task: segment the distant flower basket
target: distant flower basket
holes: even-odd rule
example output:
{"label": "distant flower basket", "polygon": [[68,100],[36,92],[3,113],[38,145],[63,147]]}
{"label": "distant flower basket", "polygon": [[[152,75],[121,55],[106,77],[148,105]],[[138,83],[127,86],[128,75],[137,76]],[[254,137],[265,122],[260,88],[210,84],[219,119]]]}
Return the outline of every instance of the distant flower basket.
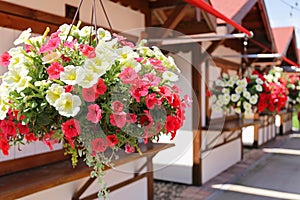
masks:
{"label": "distant flower basket", "polygon": [[[31,29],[26,29],[14,43],[16,45],[25,44],[11,49],[1,56],[1,65],[8,66],[8,70],[2,77],[2,83],[0,87],[0,148],[6,156],[9,152],[10,146],[40,140],[52,148],[53,144],[63,141],[67,152],[72,154],[72,161],[75,166],[78,156],[84,156],[87,164],[94,167],[95,174],[100,176],[104,164],[108,164],[116,151],[123,149],[128,153],[140,150],[137,143],[158,140],[161,134],[170,135],[171,141],[175,136],[177,131],[183,124],[185,117],[185,108],[190,102],[190,98],[186,95],[183,99],[179,95],[180,89],[174,84],[178,79],[179,70],[175,64],[172,57],[167,57],[155,46],[151,48],[145,46],[142,40],[137,46],[118,35],[111,35],[109,31],[100,28],[96,31],[90,26],[86,26],[81,29],[77,26],[64,24],[47,39],[48,28],[43,36],[31,37]],[[104,152],[111,148],[112,156],[107,156]]]}
{"label": "distant flower basket", "polygon": [[236,114],[244,114],[249,115],[254,113],[254,107],[256,107],[259,101],[259,95],[264,89],[264,81],[256,74],[252,74],[247,76],[243,78],[240,78],[236,75],[231,75],[229,78],[229,74],[222,74],[221,78],[213,82],[213,86],[211,89],[211,96],[210,98],[212,102],[214,110],[229,113],[233,110]]}

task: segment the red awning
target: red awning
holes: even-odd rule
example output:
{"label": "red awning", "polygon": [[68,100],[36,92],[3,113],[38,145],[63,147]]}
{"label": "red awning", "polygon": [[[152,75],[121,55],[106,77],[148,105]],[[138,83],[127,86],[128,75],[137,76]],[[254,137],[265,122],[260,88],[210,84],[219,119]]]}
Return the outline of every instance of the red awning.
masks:
{"label": "red awning", "polygon": [[[242,26],[234,21],[230,19],[215,9],[209,4],[203,0],[185,0],[186,2],[191,4],[197,7],[202,9],[207,12],[223,20],[234,27],[238,30],[246,34],[250,37],[254,36],[253,35],[253,33]],[[300,65],[294,62],[286,57],[282,55],[282,60],[283,60],[293,66],[297,66],[300,67]],[[269,51],[269,52],[276,53],[265,47],[265,46],[258,42],[252,39],[253,42],[255,43],[259,46],[261,46]]]}
{"label": "red awning", "polygon": [[203,0],[184,0],[187,2],[197,7],[202,9],[211,14],[223,20],[234,27],[238,30],[246,34],[250,37],[254,36],[253,35],[253,33],[242,26],[234,21],[230,19],[221,13],[217,10],[213,8],[213,7]]}

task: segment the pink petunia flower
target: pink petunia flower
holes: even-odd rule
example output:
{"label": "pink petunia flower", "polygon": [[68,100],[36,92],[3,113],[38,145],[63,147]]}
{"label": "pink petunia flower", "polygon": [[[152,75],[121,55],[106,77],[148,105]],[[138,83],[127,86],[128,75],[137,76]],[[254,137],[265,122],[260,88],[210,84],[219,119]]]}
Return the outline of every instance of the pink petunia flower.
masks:
{"label": "pink petunia flower", "polygon": [[10,55],[8,52],[5,52],[1,55],[0,60],[0,64],[1,66],[5,66],[5,67],[9,65],[11,56]]}
{"label": "pink petunia flower", "polygon": [[112,103],[113,111],[116,112],[122,112],[124,108],[124,104],[117,100]]}
{"label": "pink petunia flower", "polygon": [[84,53],[82,54],[89,58],[93,58],[96,57],[95,49],[93,47],[86,44],[87,45],[84,45],[82,49],[81,48],[81,52]]}
{"label": "pink petunia flower", "polygon": [[133,84],[134,82],[138,77],[138,75],[136,71],[130,67],[125,68],[122,72],[121,72],[119,76],[123,83],[126,84]]}
{"label": "pink petunia flower", "polygon": [[135,152],[135,147],[131,146],[127,143],[125,145],[125,153],[131,153]]}
{"label": "pink petunia flower", "polygon": [[143,78],[143,80],[147,82],[150,86],[155,87],[153,86],[158,86],[158,85],[160,82],[162,80],[153,73],[147,73],[149,74],[145,74]]}
{"label": "pink petunia flower", "polygon": [[130,113],[131,114],[127,114],[126,117],[128,123],[135,123],[137,120],[137,115]]}
{"label": "pink petunia flower", "polygon": [[148,93],[149,86],[145,85],[144,85],[140,87],[132,86],[130,90],[129,91],[130,93],[137,102],[140,102],[140,98],[147,95]]}
{"label": "pink petunia flower", "polygon": [[156,98],[156,94],[154,93],[152,93],[146,96],[146,105],[148,109],[154,109],[155,105],[161,105],[161,101]]}
{"label": "pink petunia flower", "polygon": [[40,53],[43,53],[48,52],[57,48],[58,48],[59,45],[61,41],[59,37],[53,37],[55,38],[50,38],[50,40],[45,44],[40,47]]}
{"label": "pink petunia flower", "polygon": [[46,69],[48,70],[46,70],[49,76],[49,79],[59,79],[60,77],[60,73],[64,71],[64,67],[62,65],[61,66],[59,62],[52,62],[50,66]]}
{"label": "pink petunia flower", "polygon": [[127,121],[126,114],[125,112],[120,112],[116,113],[112,113],[110,116],[110,123],[113,125],[119,127],[117,128],[121,128],[124,127]]}
{"label": "pink petunia flower", "polygon": [[93,140],[92,139],[91,145],[92,143],[92,151],[97,152],[104,152],[106,150],[107,146],[107,144],[106,139],[102,138],[97,138]]}
{"label": "pink petunia flower", "polygon": [[95,104],[92,104],[88,106],[88,109],[87,120],[91,121],[93,123],[98,123],[102,117],[102,110],[101,110],[99,105]]}
{"label": "pink petunia flower", "polygon": [[90,102],[94,102],[99,96],[99,95],[96,91],[96,85],[95,85],[90,88],[82,88],[82,97],[83,97],[85,101]]}

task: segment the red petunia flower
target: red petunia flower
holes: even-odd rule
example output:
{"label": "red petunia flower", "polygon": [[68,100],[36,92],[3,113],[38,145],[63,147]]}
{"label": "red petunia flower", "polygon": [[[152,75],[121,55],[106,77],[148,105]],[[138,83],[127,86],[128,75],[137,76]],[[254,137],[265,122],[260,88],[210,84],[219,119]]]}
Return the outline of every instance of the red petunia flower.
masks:
{"label": "red petunia flower", "polygon": [[81,130],[80,125],[78,120],[74,119],[70,119],[62,124],[62,132],[64,133],[65,137],[69,142],[72,147],[74,148],[73,138],[77,136],[81,133]]}
{"label": "red petunia flower", "polygon": [[28,134],[30,130],[28,126],[29,125],[23,125],[20,121],[17,125],[19,132],[19,133],[24,134]]}
{"label": "red petunia flower", "polygon": [[101,78],[99,78],[97,83],[95,85],[97,95],[101,95],[105,93],[107,89],[106,85],[105,84],[103,79]]}
{"label": "red petunia flower", "polygon": [[16,134],[16,127],[14,123],[15,122],[13,122],[9,120],[1,120],[0,123],[0,129],[1,129],[3,134],[7,136],[15,136]]}
{"label": "red petunia flower", "polygon": [[28,133],[26,134],[25,135],[25,139],[29,142],[37,141],[39,139],[32,133]]}
{"label": "red petunia flower", "polygon": [[154,93],[152,93],[146,96],[146,105],[148,109],[154,109],[155,105],[161,105],[161,101],[156,98],[156,94]]}
{"label": "red petunia flower", "polygon": [[109,147],[113,147],[118,144],[118,139],[115,134],[110,135],[106,136],[106,139]]}
{"label": "red petunia flower", "polygon": [[8,141],[5,139],[0,139],[0,149],[1,149],[3,154],[7,156],[9,153],[10,146],[9,145]]}

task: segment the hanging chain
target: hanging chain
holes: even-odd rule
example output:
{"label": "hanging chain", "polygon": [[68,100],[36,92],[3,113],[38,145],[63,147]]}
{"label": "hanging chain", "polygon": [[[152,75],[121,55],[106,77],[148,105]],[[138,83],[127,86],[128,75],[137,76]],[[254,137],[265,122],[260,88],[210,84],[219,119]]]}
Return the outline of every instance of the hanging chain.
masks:
{"label": "hanging chain", "polygon": [[102,0],[99,0],[100,3],[103,11],[108,24],[110,29],[110,33],[113,34],[113,31],[112,26],[106,11],[104,6]]}
{"label": "hanging chain", "polygon": [[78,6],[74,16],[69,30],[65,41],[67,41],[68,38],[71,32],[73,26],[78,15],[78,14],[83,2],[83,0],[80,0],[79,6]]}
{"label": "hanging chain", "polygon": [[[94,26],[94,29],[97,30],[97,17],[96,12],[97,12],[95,0],[92,0],[92,11],[91,24],[95,25]],[[69,37],[73,26],[79,13],[79,11],[82,5],[83,1],[84,0],[80,0],[80,2],[78,6],[74,16],[69,30],[65,41],[67,41],[68,37]],[[113,33],[113,31],[112,26],[107,13],[103,3],[102,0],[99,0],[101,7],[107,22],[109,26],[110,32],[112,35]]]}

